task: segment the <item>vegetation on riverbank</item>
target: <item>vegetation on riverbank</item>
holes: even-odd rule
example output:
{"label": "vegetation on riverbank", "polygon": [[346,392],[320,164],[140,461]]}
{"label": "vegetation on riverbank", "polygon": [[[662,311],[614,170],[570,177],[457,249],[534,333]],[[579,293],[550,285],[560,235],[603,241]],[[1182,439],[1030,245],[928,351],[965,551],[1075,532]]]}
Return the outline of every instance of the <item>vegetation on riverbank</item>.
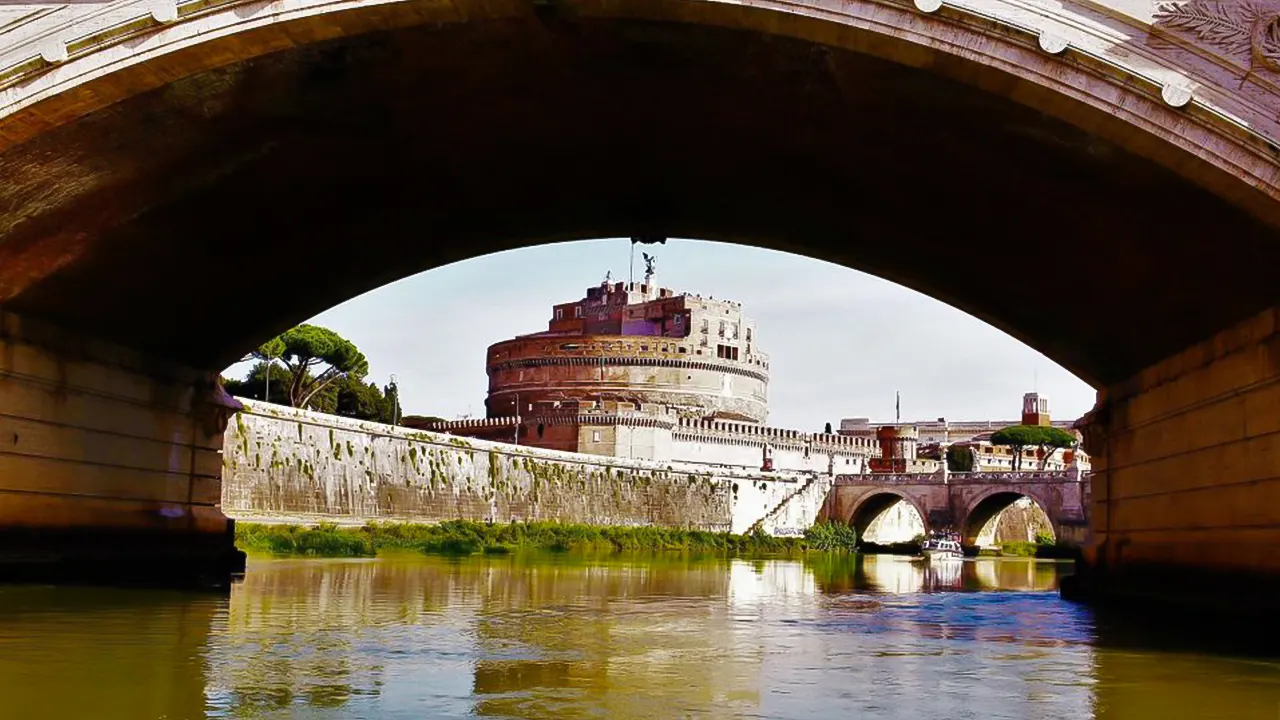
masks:
{"label": "vegetation on riverbank", "polygon": [[1058,544],[1053,542],[1046,543],[1042,542],[1011,541],[1000,543],[998,551],[994,554],[1009,557],[1032,557],[1046,559],[1074,559],[1077,553],[1076,549],[1070,546]]}
{"label": "vegetation on riverbank", "polygon": [[598,526],[542,522],[493,524],[465,521],[451,521],[435,524],[403,524],[379,523],[347,528],[325,523],[315,527],[236,523],[236,545],[247,552],[324,557],[370,557],[384,551],[416,551],[429,554],[468,555],[477,553],[500,554],[518,551],[585,552],[600,553],[625,552],[682,552],[698,554],[746,556],[787,555],[810,551],[851,552],[856,542],[856,534],[849,525],[820,523],[807,531],[803,537],[774,537],[761,532],[742,535],[643,526],[637,527]]}

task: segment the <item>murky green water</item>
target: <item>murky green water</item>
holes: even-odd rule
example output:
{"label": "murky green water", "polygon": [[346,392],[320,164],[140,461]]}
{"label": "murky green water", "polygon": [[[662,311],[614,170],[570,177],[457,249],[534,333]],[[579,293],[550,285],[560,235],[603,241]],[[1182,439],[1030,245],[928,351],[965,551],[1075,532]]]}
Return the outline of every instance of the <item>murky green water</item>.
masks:
{"label": "murky green water", "polygon": [[962,570],[937,570],[898,558],[766,562],[533,559],[503,557],[453,562],[435,557],[354,561],[256,560],[229,598],[154,592],[0,586],[0,718],[421,718],[474,716],[529,718],[907,718],[1161,718],[1280,719],[1280,663],[1201,651],[1151,649],[1160,631],[1110,631],[1089,610],[1063,601],[1054,593],[1061,565],[1025,560],[982,560],[963,563]]}

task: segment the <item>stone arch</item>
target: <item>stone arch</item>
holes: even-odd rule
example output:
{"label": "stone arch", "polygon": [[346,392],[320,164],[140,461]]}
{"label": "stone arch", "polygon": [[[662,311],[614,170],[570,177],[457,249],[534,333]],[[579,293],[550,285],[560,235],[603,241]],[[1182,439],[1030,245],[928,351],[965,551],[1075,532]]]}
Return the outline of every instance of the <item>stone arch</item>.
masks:
{"label": "stone arch", "polygon": [[[199,367],[221,366],[283,327],[386,282],[453,260],[534,243],[652,231],[789,249],[891,279],[954,305],[1012,334],[1097,386],[1118,380],[1270,302],[1271,235],[1280,222],[1280,174],[1262,139],[1280,140],[1267,97],[1233,105],[1234,85],[1205,74],[1192,94],[1183,91],[1185,53],[1162,60],[1129,14],[1068,5],[1046,14],[1024,5],[987,0],[981,16],[950,5],[943,16],[908,5],[823,0],[811,8],[769,0],[747,7],[706,1],[610,3],[564,0],[547,9],[466,1],[444,5],[305,0],[280,8],[236,0],[199,11],[180,2],[178,16],[127,2],[112,5],[128,37],[101,32],[102,18],[76,19],[77,5],[57,12],[57,33],[15,38],[0,56],[0,170],[10,182],[0,189],[0,267],[0,301],[15,312],[98,331],[105,338]],[[894,234],[906,241],[942,236],[932,224],[961,214],[979,235],[987,222],[1001,234],[1064,233],[1059,217],[1071,217],[1073,237],[1094,238],[1104,217],[1113,233],[1163,239],[1166,225],[1194,238],[1216,235],[1232,244],[1194,263],[1177,243],[1129,244],[1136,258],[1200,271],[1205,289],[1233,277],[1231,303],[1214,293],[1197,297],[1170,267],[1151,267],[1149,287],[1124,290],[1143,304],[1106,296],[1074,298],[1050,334],[1029,302],[1059,303],[1034,291],[985,289],[947,269],[971,258],[941,244],[926,268],[869,239]],[[304,293],[202,271],[143,281],[126,271],[203,252],[188,268],[239,252],[244,227],[260,228],[264,238],[303,235],[334,244],[362,229],[371,260],[330,265],[317,258],[300,275],[330,274],[340,280]],[[486,58],[451,50],[486,48],[524,72],[557,71],[597,51],[624,68],[622,83],[598,74],[615,65],[584,62],[546,82],[578,83],[531,95],[567,98],[566,109],[608,91],[600,118],[532,105],[489,112],[507,134],[492,138],[474,97],[520,104],[519,77],[500,76],[481,93],[467,78],[484,77]],[[382,61],[426,52],[458,86],[411,85],[413,71],[389,77],[359,74]],[[1007,133],[1071,156],[1036,188],[1018,158],[1037,155],[1001,142]],[[205,310],[215,295],[276,309],[231,332]],[[653,96],[684,81],[689,98],[705,97],[708,107],[651,115]],[[439,185],[404,186],[416,151],[439,153]],[[641,87],[635,79],[661,64],[643,63],[659,35],[672,49],[670,74]],[[884,143],[850,143],[851,136],[892,131],[921,155],[903,159]],[[946,127],[993,133],[982,143],[921,142]],[[383,116],[350,99],[363,93],[407,98]],[[851,87],[871,96],[912,98],[912,108],[865,109]],[[1210,214],[1162,188],[1174,181],[1215,206]],[[290,112],[306,113],[342,143],[291,122]],[[722,98],[695,84],[735,72]],[[191,330],[180,342],[158,341],[159,329],[180,323]],[[1142,183],[1108,157],[1162,174]],[[1130,338],[1135,323],[1114,308],[1131,306],[1150,336]],[[1045,286],[1069,285],[1075,268],[1052,269]],[[620,167],[621,186],[596,171],[602,157]],[[675,62],[711,62],[706,76],[687,76]],[[1009,213],[975,212],[1007,191]],[[1076,249],[1083,262],[1110,255],[1110,245]],[[750,62],[758,51],[786,55],[775,67]],[[1095,288],[1123,287],[1119,276],[1096,278]],[[318,146],[332,166],[321,173],[313,171]],[[844,113],[867,119],[867,129],[849,128]],[[297,104],[274,83],[312,98]],[[768,93],[751,95],[756,81],[770,83]],[[453,138],[449,133],[471,127],[475,137]],[[284,254],[283,240],[259,248]],[[1081,194],[1106,207],[1080,207]],[[340,181],[361,176],[363,189]],[[512,208],[495,219],[491,206]]]}
{"label": "stone arch", "polygon": [[984,527],[1003,511],[1019,500],[1025,498],[1031,500],[1047,517],[1052,528],[1055,538],[1061,535],[1059,524],[1051,510],[1051,505],[1037,490],[1024,488],[1013,489],[1009,488],[993,488],[983,492],[969,502],[961,526],[962,543],[967,546],[975,546]]}
{"label": "stone arch", "polygon": [[[1197,123],[1185,122],[1179,109],[1200,98],[1188,88],[1191,83],[1175,63],[1152,67],[1149,46],[1141,63],[1132,61],[1105,32],[1063,25],[1059,19],[989,0],[982,16],[953,7],[945,20],[929,12],[862,1],[821,6],[822,18],[800,14],[785,3],[765,0],[748,11],[723,9],[712,3],[691,13],[663,3],[639,11],[626,3],[565,2],[579,10],[617,16],[769,31],[776,35],[849,47],[896,62],[920,65],[922,55],[930,56],[936,72],[953,74],[983,88],[1010,91],[1010,79],[1044,91],[1021,92],[1019,101],[1081,125],[1095,125],[1106,132],[1108,115],[1183,149],[1182,164],[1208,156],[1218,169],[1235,174],[1261,159],[1245,184],[1267,188],[1274,199],[1280,192],[1262,152],[1251,159],[1231,146],[1248,147],[1231,117],[1218,112]],[[303,42],[314,43],[429,22],[508,18],[511,8],[499,11],[462,1],[439,17],[407,0],[399,0],[370,7],[353,1],[305,0],[266,14],[254,8],[254,0],[234,0],[193,18],[180,13],[162,19],[145,1],[137,1],[131,36],[101,31],[102,19],[86,14],[83,25],[99,30],[90,42],[80,41],[73,57],[65,49],[80,30],[72,13],[61,13],[63,38],[5,33],[0,38],[17,46],[0,56],[0,68],[13,68],[8,62],[27,61],[3,76],[5,84],[20,89],[0,107],[0,119],[42,103],[41,120],[0,136],[0,149],[60,122],[191,73],[264,55]],[[1135,35],[1133,19],[1118,9],[1113,17],[1091,13],[1090,21]],[[1095,63],[1105,58],[1121,77],[1105,77],[1089,65],[1060,57],[1066,47]],[[144,51],[131,53],[106,52],[125,37],[149,39]],[[1011,38],[1015,29],[1040,33],[1037,43]],[[98,83],[104,76],[135,71],[127,82]],[[1103,113],[1088,119],[1073,115],[1087,108]],[[74,92],[87,83],[96,85],[91,93]],[[1200,77],[1199,94],[1207,94],[1206,78]]]}
{"label": "stone arch", "polygon": [[848,523],[856,530],[858,541],[862,541],[865,533],[874,520],[898,502],[906,502],[918,515],[927,535],[929,531],[929,517],[917,500],[906,493],[890,489],[877,489],[864,496],[855,504],[848,517]]}

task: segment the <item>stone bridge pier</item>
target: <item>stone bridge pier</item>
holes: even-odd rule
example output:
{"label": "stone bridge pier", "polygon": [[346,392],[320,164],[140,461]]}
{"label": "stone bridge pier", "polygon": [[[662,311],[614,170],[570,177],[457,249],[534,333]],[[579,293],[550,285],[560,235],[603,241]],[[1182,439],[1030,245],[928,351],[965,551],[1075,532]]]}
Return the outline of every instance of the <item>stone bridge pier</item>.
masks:
{"label": "stone bridge pier", "polygon": [[239,404],[223,393],[212,376],[0,312],[0,580],[83,581],[205,587],[222,586],[244,569],[244,554],[234,549],[232,522],[221,513],[221,447],[227,419]]}
{"label": "stone bridge pier", "polygon": [[1073,469],[1062,472],[1000,472],[842,475],[838,476],[822,512],[825,519],[850,523],[857,530],[860,538],[879,515],[899,501],[906,501],[920,516],[926,531],[947,529],[959,532],[965,545],[974,547],[983,528],[998,514],[1022,497],[1030,498],[1044,510],[1060,543],[1082,546],[1088,541],[1089,480]]}

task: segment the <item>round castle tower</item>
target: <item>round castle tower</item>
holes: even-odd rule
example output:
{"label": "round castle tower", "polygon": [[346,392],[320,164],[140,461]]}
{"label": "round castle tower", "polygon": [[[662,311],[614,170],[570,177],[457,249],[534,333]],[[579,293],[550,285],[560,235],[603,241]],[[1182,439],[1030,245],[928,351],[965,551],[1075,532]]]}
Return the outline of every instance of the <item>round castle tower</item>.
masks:
{"label": "round castle tower", "polygon": [[763,423],[767,416],[768,357],[759,349],[754,323],[744,316],[739,303],[680,293],[646,283],[605,283],[588,289],[584,299],[554,306],[547,331],[506,340],[490,346],[486,357],[490,385],[485,407],[489,417],[571,414],[604,410],[616,413]]}

